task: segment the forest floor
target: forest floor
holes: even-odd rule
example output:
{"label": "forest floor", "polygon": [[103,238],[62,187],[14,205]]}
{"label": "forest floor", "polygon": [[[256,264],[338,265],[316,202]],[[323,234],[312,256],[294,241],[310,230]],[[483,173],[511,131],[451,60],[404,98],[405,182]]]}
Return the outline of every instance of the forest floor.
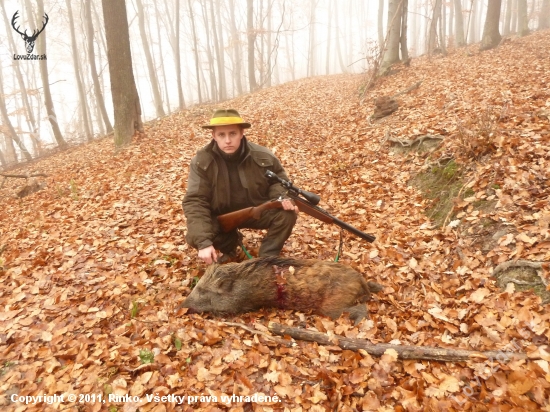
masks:
{"label": "forest floor", "polygon": [[[150,123],[129,147],[115,154],[112,139],[103,139],[44,159],[18,171],[47,173],[47,188],[19,200],[14,194],[22,182],[11,178],[1,190],[0,227],[0,402],[3,410],[82,410],[161,411],[165,410],[412,411],[527,411],[550,410],[550,314],[546,292],[550,254],[550,30],[507,41],[496,49],[480,53],[476,46],[451,51],[448,56],[413,58],[410,67],[397,66],[391,76],[379,79],[363,96],[364,75],[341,75],[310,78],[259,91],[224,103],[253,124],[246,137],[273,149],[296,186],[322,195],[321,207],[378,239],[371,244],[346,234],[342,260],[386,287],[368,305],[372,317],[354,326],[345,315],[335,321],[314,314],[273,309],[223,318],[176,311],[189,292],[192,280],[206,268],[184,241],[185,219],[181,208],[191,156],[210,139],[200,125],[207,123],[214,106],[195,107]],[[393,350],[379,357],[298,340],[291,347],[274,341],[267,328],[269,322],[312,328],[327,334],[394,344],[501,351],[501,358],[450,362],[397,359]],[[337,254],[339,229],[302,214],[283,251],[284,256],[330,260]],[[399,110],[381,120],[370,120],[377,97],[394,95],[421,80],[419,88],[398,96]],[[222,395],[278,395],[279,402],[223,402]],[[21,396],[64,395],[63,401],[28,403]],[[146,398],[153,394],[187,396],[182,404]],[[263,234],[245,230],[245,243],[254,250]],[[111,394],[133,396],[103,403],[96,398]],[[88,403],[71,402],[67,394],[88,395]],[[514,351],[529,354],[527,361],[513,357]]]}

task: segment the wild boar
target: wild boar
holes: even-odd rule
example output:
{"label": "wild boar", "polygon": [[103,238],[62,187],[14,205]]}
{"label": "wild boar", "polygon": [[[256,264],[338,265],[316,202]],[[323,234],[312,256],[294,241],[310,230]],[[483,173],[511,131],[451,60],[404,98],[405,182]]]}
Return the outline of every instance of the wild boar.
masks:
{"label": "wild boar", "polygon": [[338,263],[314,260],[306,260],[278,257],[267,257],[249,260],[241,263],[215,264],[211,265],[181,306],[189,309],[187,313],[207,312],[218,313],[239,313],[251,311],[266,307],[304,311],[310,310],[336,319],[344,312],[348,312],[356,324],[369,314],[364,303],[370,299],[371,294],[382,290],[383,286],[376,283],[365,281],[360,273],[349,267]]}

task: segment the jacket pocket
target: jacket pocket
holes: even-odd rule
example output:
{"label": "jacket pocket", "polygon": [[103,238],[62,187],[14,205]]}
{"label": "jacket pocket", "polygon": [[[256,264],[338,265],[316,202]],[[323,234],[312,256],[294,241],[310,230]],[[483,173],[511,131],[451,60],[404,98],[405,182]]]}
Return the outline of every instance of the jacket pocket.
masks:
{"label": "jacket pocket", "polygon": [[272,159],[268,157],[253,157],[254,162],[259,166],[265,168],[269,168],[273,166],[274,164],[273,159]]}

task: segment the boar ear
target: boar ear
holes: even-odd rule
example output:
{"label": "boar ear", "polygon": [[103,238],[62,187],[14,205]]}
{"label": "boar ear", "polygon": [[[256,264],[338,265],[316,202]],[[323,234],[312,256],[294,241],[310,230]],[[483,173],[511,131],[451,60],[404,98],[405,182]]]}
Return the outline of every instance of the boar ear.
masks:
{"label": "boar ear", "polygon": [[218,277],[214,283],[214,285],[219,292],[230,293],[233,287],[234,279],[226,274],[220,274],[222,275]]}

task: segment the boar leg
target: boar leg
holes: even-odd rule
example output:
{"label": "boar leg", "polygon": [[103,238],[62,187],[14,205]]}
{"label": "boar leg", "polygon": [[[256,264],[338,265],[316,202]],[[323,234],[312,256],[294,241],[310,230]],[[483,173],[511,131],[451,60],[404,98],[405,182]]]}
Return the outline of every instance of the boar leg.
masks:
{"label": "boar leg", "polygon": [[365,304],[360,304],[355,306],[354,306],[344,309],[344,312],[349,312],[349,316],[351,320],[353,320],[355,325],[356,325],[362,320],[365,318],[369,318],[369,314]]}
{"label": "boar leg", "polygon": [[322,311],[322,314],[329,317],[333,319],[337,319],[345,312],[349,313],[350,320],[354,320],[356,326],[362,319],[369,316],[368,311],[365,304],[358,304],[358,305],[345,308],[341,309],[327,310]]}

